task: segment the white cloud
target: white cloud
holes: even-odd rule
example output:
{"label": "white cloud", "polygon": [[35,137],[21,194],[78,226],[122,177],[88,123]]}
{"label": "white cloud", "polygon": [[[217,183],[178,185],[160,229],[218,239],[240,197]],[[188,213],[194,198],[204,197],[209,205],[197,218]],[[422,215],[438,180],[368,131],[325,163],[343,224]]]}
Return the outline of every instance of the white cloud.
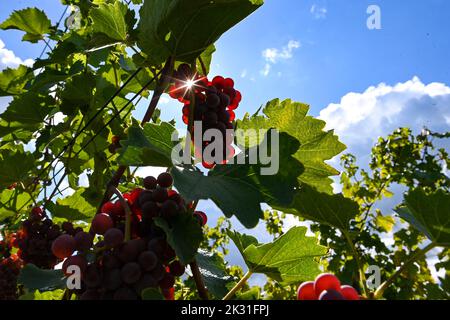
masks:
{"label": "white cloud", "polygon": [[246,78],[246,77],[248,73],[247,69],[243,69],[245,70],[242,70],[241,74],[241,78]]}
{"label": "white cloud", "polygon": [[310,12],[314,17],[316,19],[325,19],[327,15],[327,8],[323,6],[319,6],[315,4],[311,6]]}
{"label": "white cloud", "polygon": [[2,70],[8,67],[15,68],[22,64],[29,66],[33,66],[32,65],[34,61],[31,59],[22,60],[22,59],[16,56],[14,52],[5,48],[5,44],[0,38],[0,70]]}
{"label": "white cloud", "polygon": [[320,118],[327,122],[327,129],[334,129],[339,138],[348,146],[348,151],[360,157],[368,157],[371,149],[379,136],[385,136],[392,132],[399,127],[411,127],[416,134],[425,126],[434,131],[448,131],[450,127],[450,87],[442,83],[434,83],[424,84],[417,76],[408,81],[391,86],[384,83],[370,87],[362,93],[351,92],[342,97],[341,102],[330,104],[320,112]]}
{"label": "white cloud", "polygon": [[292,59],[294,51],[295,50],[301,47],[300,41],[290,40],[287,45],[280,49],[276,48],[268,48],[262,51],[262,55],[265,61],[264,67],[260,73],[264,76],[268,76],[271,70],[272,65],[280,61]]}

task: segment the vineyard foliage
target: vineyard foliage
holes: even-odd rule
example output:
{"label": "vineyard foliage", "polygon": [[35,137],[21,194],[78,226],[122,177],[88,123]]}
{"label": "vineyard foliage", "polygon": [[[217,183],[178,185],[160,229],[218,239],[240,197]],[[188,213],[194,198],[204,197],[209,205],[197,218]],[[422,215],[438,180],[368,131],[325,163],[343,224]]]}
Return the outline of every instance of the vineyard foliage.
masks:
{"label": "vineyard foliage", "polygon": [[[203,77],[212,80],[209,69],[215,50],[214,44],[221,36],[263,5],[263,0],[127,0],[61,0],[71,13],[55,25],[40,8],[26,8],[13,12],[0,25],[2,30],[14,29],[22,32],[22,41],[47,45],[47,53],[35,59],[32,67],[6,68],[0,72],[0,96],[10,98],[10,103],[0,117],[0,205],[1,259],[20,253],[13,243],[33,209],[39,207],[57,224],[71,223],[78,231],[89,232],[91,222],[110,198],[142,187],[146,182],[135,173],[138,167],[165,167],[173,178],[173,187],[185,203],[187,212],[193,213],[199,201],[211,200],[223,214],[214,226],[201,226],[193,214],[154,219],[152,225],[174,251],[179,262],[188,267],[184,276],[175,278],[173,299],[205,299],[205,287],[207,297],[217,299],[296,299],[296,286],[326,271],[336,274],[342,283],[353,285],[364,299],[450,299],[450,180],[445,173],[450,161],[447,151],[434,146],[450,136],[425,130],[417,136],[405,127],[376,142],[367,169],[360,168],[352,154],[341,155],[343,173],[330,166],[329,161],[342,153],[346,147],[332,131],[325,130],[325,122],[311,116],[306,103],[275,99],[259,109],[246,103],[244,91],[242,104],[254,112],[232,122],[235,128],[257,132],[254,136],[234,136],[234,145],[248,155],[269,141],[272,131],[279,132],[279,148],[268,150],[279,154],[279,168],[274,175],[261,174],[264,163],[242,164],[218,164],[206,170],[199,165],[173,163],[172,151],[178,143],[185,144],[183,131],[174,142],[175,122],[161,119],[158,102],[162,93],[168,93],[175,72],[187,64]],[[45,268],[25,262],[17,276],[16,299],[77,299],[79,294],[66,288],[66,274],[54,264]],[[381,199],[392,196],[391,190],[399,185],[405,192],[404,200],[390,212],[382,212],[377,205]],[[265,224],[274,242],[261,243],[250,233],[259,224]],[[141,299],[168,299],[167,288],[142,290]],[[381,271],[381,282],[376,289],[369,284],[367,268],[377,265]],[[226,261],[232,244],[242,256],[245,266],[234,266]],[[439,278],[433,277],[426,253],[434,253],[437,268],[447,272]],[[256,272],[267,277],[266,285],[252,287],[247,280]],[[230,223],[233,216],[248,230],[238,233]],[[340,176],[341,193],[335,193],[331,183]],[[287,226],[287,215],[294,216],[299,226]],[[132,117],[138,107],[146,115],[143,120]],[[113,146],[115,137],[121,137],[118,149]],[[88,178],[88,184],[80,184],[82,175]],[[126,200],[135,211],[132,196]],[[93,243],[102,241],[102,235],[97,235]],[[95,248],[85,254],[92,258]],[[115,196],[111,192],[111,187],[117,187]]]}

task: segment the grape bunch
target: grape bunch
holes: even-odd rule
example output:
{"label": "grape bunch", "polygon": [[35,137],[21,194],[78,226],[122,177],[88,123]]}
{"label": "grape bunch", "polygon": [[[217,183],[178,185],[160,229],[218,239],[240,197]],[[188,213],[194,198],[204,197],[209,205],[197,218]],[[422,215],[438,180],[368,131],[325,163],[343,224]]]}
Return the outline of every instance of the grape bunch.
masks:
{"label": "grape bunch", "polygon": [[[148,288],[160,288],[166,299],[173,300],[175,279],[185,273],[185,267],[177,258],[175,252],[168,243],[164,231],[155,225],[154,219],[158,217],[168,220],[180,214],[188,214],[189,205],[184,200],[176,191],[170,189],[174,180],[169,173],[163,173],[156,178],[149,176],[143,180],[143,188],[137,188],[123,195],[131,211],[130,240],[125,239],[126,227],[125,229],[126,217],[125,209],[120,201],[104,203],[101,212],[93,218],[90,232],[82,237],[77,234],[73,237],[65,235],[60,236],[53,244],[53,252],[57,257],[65,258],[62,268],[66,275],[70,275],[69,266],[77,266],[81,272],[82,288],[76,292],[80,300],[139,300],[144,290]],[[206,214],[197,211],[193,215],[198,218],[201,224],[206,223]],[[94,253],[95,259],[88,259],[87,253]],[[98,241],[93,245],[94,236],[98,236]]]}
{"label": "grape bunch", "polygon": [[60,236],[64,232],[75,232],[75,230],[71,224],[64,224],[62,228],[67,230],[61,230],[60,226],[53,223],[53,221],[47,217],[44,211],[39,207],[34,207],[31,211],[28,219],[22,222],[22,228],[16,233],[15,237],[12,241],[14,246],[19,249],[17,253],[21,260],[26,264],[31,263],[41,268],[50,269],[54,267],[59,261],[57,257],[53,255],[51,249],[53,241]]}
{"label": "grape bunch", "polygon": [[[241,93],[234,88],[234,81],[230,78],[224,78],[221,76],[216,76],[211,82],[205,77],[198,76],[187,64],[182,64],[178,68],[174,75],[174,83],[169,89],[169,95],[173,98],[178,100],[184,104],[183,111],[183,123],[188,124],[191,116],[195,122],[201,121],[202,125],[202,138],[207,129],[215,129],[220,132],[222,137],[221,142],[223,147],[222,154],[219,155],[211,154],[215,158],[221,159],[220,163],[224,164],[235,155],[235,151],[232,145],[234,139],[233,128],[233,122],[235,118],[235,114],[234,110],[238,108],[242,98]],[[205,148],[215,140],[206,141],[202,141],[200,145],[195,145],[195,123],[191,130],[191,138],[194,143],[195,151],[198,158],[202,159],[202,163],[205,168],[210,169],[214,167],[217,163],[207,161],[204,157]]]}
{"label": "grape bunch", "polygon": [[315,281],[311,281],[302,283],[299,287],[297,293],[297,299],[300,300],[359,300],[360,298],[359,294],[353,287],[346,285],[341,285],[340,281],[334,274],[325,273],[316,277]]}
{"label": "grape bunch", "polygon": [[18,256],[14,254],[10,256],[8,252],[8,256],[0,260],[0,300],[17,300],[18,296],[18,292],[17,283],[18,276],[22,267],[22,262]]}

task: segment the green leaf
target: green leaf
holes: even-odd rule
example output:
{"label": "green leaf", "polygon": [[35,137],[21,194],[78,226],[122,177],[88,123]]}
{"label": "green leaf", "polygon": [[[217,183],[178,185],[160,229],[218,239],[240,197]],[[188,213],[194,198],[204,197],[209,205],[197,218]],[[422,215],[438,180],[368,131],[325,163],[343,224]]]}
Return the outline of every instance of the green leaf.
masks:
{"label": "green leaf", "polygon": [[[273,242],[261,245],[251,244],[244,250],[243,255],[245,261],[249,269],[253,273],[262,273],[275,280],[283,284],[291,284],[314,279],[320,272],[318,258],[326,254],[327,248],[319,245],[317,237],[306,237],[307,227],[294,227]],[[242,235],[237,237],[242,240]]]}
{"label": "green leaf", "polygon": [[143,289],[141,296],[143,301],[144,300],[165,300],[165,299],[160,289],[152,288],[148,288],[144,290]]}
{"label": "green leaf", "polygon": [[192,62],[224,33],[249,15],[263,4],[263,0],[218,0],[214,1],[206,0],[175,0],[171,1],[159,0],[145,0],[140,12],[140,19],[138,27],[139,35],[138,45],[156,65],[163,62],[170,56],[175,56],[178,61]]}
{"label": "green leaf", "polygon": [[[244,130],[249,129],[254,129],[258,130],[274,128],[287,133],[298,140],[301,145],[294,157],[301,162],[305,168],[303,174],[299,177],[299,181],[312,186],[322,192],[332,193],[331,181],[330,176],[339,174],[336,170],[323,161],[333,158],[345,149],[345,145],[341,143],[332,131],[323,131],[325,126],[325,122],[307,115],[309,109],[308,105],[287,100],[282,101],[276,99],[267,103],[262,112],[265,115],[254,115],[250,117],[247,113],[243,120],[237,120],[237,127]],[[257,136],[254,136],[249,139],[237,136],[237,141],[239,145],[250,146],[258,144]]]}
{"label": "green leaf", "polygon": [[259,244],[258,240],[254,237],[250,235],[244,234],[242,234],[238,232],[229,230],[227,234],[234,243],[238,249],[242,256],[244,253],[245,249],[251,245],[253,245],[258,246]]}
{"label": "green leaf", "polygon": [[125,41],[127,37],[127,25],[125,20],[125,16],[127,12],[127,6],[119,1],[115,1],[114,4],[107,4],[109,3],[100,4],[97,8],[93,8],[90,12],[90,16],[93,22],[93,31],[97,33],[103,33],[111,39],[119,41]]}
{"label": "green leaf", "polygon": [[23,37],[24,41],[36,42],[43,39],[44,34],[50,33],[51,22],[43,11],[36,8],[27,8],[20,10],[14,11],[7,20],[0,24],[0,29],[6,30],[11,29],[15,29],[23,31],[26,33]]}
{"label": "green leaf", "polygon": [[15,97],[6,110],[1,116],[3,120],[12,123],[20,123],[29,126],[34,125],[32,126],[40,127],[45,118],[50,114],[53,109],[54,99],[48,95],[44,96],[33,92],[29,92]]}
{"label": "green leaf", "polygon": [[[298,141],[282,132],[279,137],[278,149],[279,161],[279,168],[276,174],[266,175],[261,171],[264,166],[260,164],[240,164],[218,165],[205,176],[201,172],[184,169],[173,168],[171,172],[174,178],[174,183],[177,189],[189,202],[201,199],[210,199],[221,209],[225,216],[230,217],[234,214],[246,228],[253,228],[263,216],[260,203],[266,203],[270,205],[283,205],[288,206],[293,200],[298,184],[297,177],[303,169],[300,163],[292,157],[298,148]],[[246,163],[249,163],[249,155],[257,152],[258,146],[248,150]],[[267,153],[272,155],[272,149]],[[261,145],[265,145],[264,141]]]}
{"label": "green leaf", "polygon": [[428,194],[421,189],[416,189],[405,195],[405,203],[406,207],[402,207],[396,210],[400,217],[406,220],[418,230],[426,235],[428,238],[439,246],[450,246],[450,221],[449,217],[450,205],[450,194],[441,190],[436,191]]}
{"label": "green leaf", "polygon": [[196,260],[208,291],[217,299],[221,299],[227,294],[228,290],[227,285],[233,282],[233,278],[225,272],[225,262],[221,257],[214,253],[208,252],[202,249],[198,252]]}
{"label": "green leaf", "polygon": [[235,300],[260,300],[261,288],[256,286],[244,292],[238,292],[237,291]]}
{"label": "green leaf", "polygon": [[66,281],[62,270],[45,270],[39,268],[33,264],[27,264],[21,271],[18,279],[18,283],[24,285],[27,289],[32,290],[36,290],[45,291],[57,289],[62,289],[66,287]]}
{"label": "green leaf", "polygon": [[176,143],[171,141],[172,135],[177,131],[170,123],[163,122],[159,124],[146,123],[143,128],[135,125],[130,127],[128,130],[128,140],[121,141],[122,147],[120,151],[120,156],[118,160],[120,164],[131,166],[149,166],[172,167],[172,151]]}
{"label": "green leaf", "polygon": [[176,254],[182,263],[186,265],[191,262],[195,258],[198,249],[203,238],[203,232],[198,220],[191,215],[182,213],[173,218],[168,221],[164,219],[160,218],[155,219],[155,224],[165,231],[167,237],[167,241],[174,250],[175,250]]}
{"label": "green leaf", "polygon": [[304,218],[328,225],[343,230],[349,230],[349,221],[359,214],[359,205],[354,201],[345,197],[341,194],[336,194],[330,195],[326,193],[319,192],[307,185],[303,185],[297,193],[292,204],[288,207],[274,207],[285,212],[300,216]]}
{"label": "green leaf", "polygon": [[30,176],[30,171],[34,168],[35,164],[35,159],[32,153],[19,151],[9,154],[3,156],[0,160],[0,189],[6,188],[12,184],[16,182],[22,181],[26,179]]}
{"label": "green leaf", "polygon": [[86,189],[80,188],[72,195],[62,199],[57,199],[56,204],[52,203],[48,203],[47,208],[51,213],[53,217],[65,218],[70,221],[74,221],[81,220],[88,221],[96,214],[96,209],[87,199]]}
{"label": "green leaf", "polygon": [[28,67],[24,66],[25,65],[21,65],[16,69],[6,68],[0,72],[0,96],[4,96],[17,95],[25,92],[24,88],[27,82],[33,75]]}
{"label": "green leaf", "polygon": [[205,67],[207,76],[210,71],[210,70],[213,54],[215,53],[216,49],[216,48],[212,43],[200,56],[201,61],[202,59],[203,65],[197,59],[197,70],[198,70],[203,73],[203,67]]}
{"label": "green leaf", "polygon": [[31,196],[27,193],[18,190],[14,190],[4,189],[0,194],[0,224],[4,220],[10,217],[17,215],[26,213],[28,210],[30,205],[33,204]]}
{"label": "green leaf", "polygon": [[19,297],[19,300],[62,300],[62,298],[64,294],[64,290],[60,289],[57,289],[59,290],[41,292],[37,290],[33,292],[29,292]]}

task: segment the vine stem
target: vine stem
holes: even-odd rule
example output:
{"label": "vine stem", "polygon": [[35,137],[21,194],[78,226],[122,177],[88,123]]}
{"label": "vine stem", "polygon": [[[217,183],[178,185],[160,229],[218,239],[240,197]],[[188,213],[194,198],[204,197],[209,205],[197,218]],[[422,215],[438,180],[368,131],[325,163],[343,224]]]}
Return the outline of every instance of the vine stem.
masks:
{"label": "vine stem", "polygon": [[196,260],[194,259],[189,265],[193,275],[194,280],[196,284],[197,290],[201,299],[203,300],[207,300],[209,299],[208,294],[208,292],[205,286],[203,278],[200,271]]}
{"label": "vine stem", "polygon": [[417,251],[412,255],[410,259],[405,262],[392,276],[379,286],[375,292],[374,297],[376,299],[380,299],[383,295],[385,291],[393,282],[397,277],[401,275],[406,268],[408,266],[419,258],[423,256],[428,252],[437,246],[436,243],[432,242],[424,248]]}
{"label": "vine stem", "polygon": [[110,192],[116,195],[117,196],[125,211],[126,216],[125,225],[125,236],[124,241],[126,242],[130,240],[131,238],[131,217],[132,213],[127,201],[123,196],[123,195],[117,187],[113,186],[110,187]]}
{"label": "vine stem", "polygon": [[362,287],[364,295],[368,297],[368,290],[366,281],[365,274],[359,255],[353,242],[347,232],[341,230],[341,231],[346,239],[353,253],[353,256],[355,260],[358,267],[359,273],[360,282],[362,283]]}
{"label": "vine stem", "polygon": [[235,293],[244,286],[247,281],[252,275],[253,273],[250,271],[248,271],[240,280],[226,295],[223,299],[224,300],[229,300],[234,297]]}

